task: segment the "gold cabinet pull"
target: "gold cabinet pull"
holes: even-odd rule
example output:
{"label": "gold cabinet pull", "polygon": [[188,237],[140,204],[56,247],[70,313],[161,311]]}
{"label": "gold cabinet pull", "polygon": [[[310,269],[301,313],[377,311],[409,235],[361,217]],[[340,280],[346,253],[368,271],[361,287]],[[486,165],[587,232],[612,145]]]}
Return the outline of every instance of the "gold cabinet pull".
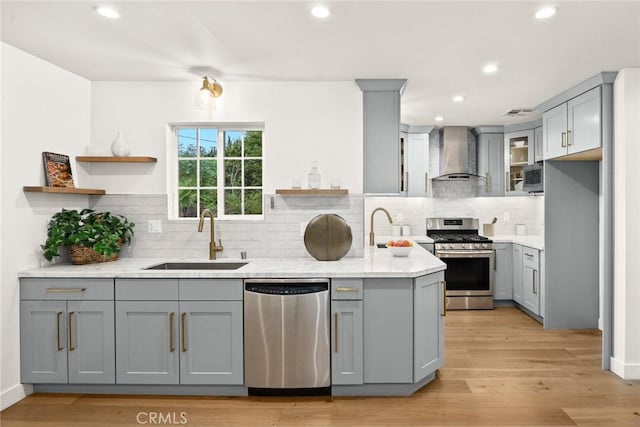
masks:
{"label": "gold cabinet pull", "polygon": [[571,135],[572,133],[569,129],[567,132],[567,146],[571,146],[572,144],[571,139]]}
{"label": "gold cabinet pull", "polygon": [[429,181],[428,176],[428,172],[425,172],[425,188],[424,193],[427,194],[428,194],[428,185]]}
{"label": "gold cabinet pull", "polygon": [[536,287],[536,276],[537,270],[532,270],[533,272],[533,285],[532,283],[533,290],[533,294],[537,294],[538,293]]}
{"label": "gold cabinet pull", "polygon": [[338,313],[334,313],[334,352],[337,353],[338,353],[338,340],[339,342],[338,333]]}
{"label": "gold cabinet pull", "polygon": [[490,184],[490,176],[488,172],[486,172],[485,175],[485,192],[489,192]]}
{"label": "gold cabinet pull", "polygon": [[62,351],[64,349],[62,345],[61,346],[60,321],[61,317],[63,313],[64,312],[58,311],[56,314],[57,328],[56,326],[57,334],[57,349],[58,351]]}
{"label": "gold cabinet pull", "polygon": [[443,309],[441,315],[442,317],[446,317],[446,301],[447,303],[446,294],[446,281],[442,281],[441,283],[442,287],[443,301]]}
{"label": "gold cabinet pull", "polygon": [[182,352],[186,352],[187,351],[186,342],[186,312],[181,313],[181,348]]}
{"label": "gold cabinet pull", "polygon": [[359,290],[359,288],[353,287],[337,287],[336,290],[338,292],[358,292]]}
{"label": "gold cabinet pull", "polygon": [[174,336],[174,326],[173,326],[175,314],[174,312],[170,312],[169,315],[169,352],[174,352],[175,348],[174,347],[173,334]]}
{"label": "gold cabinet pull", "polygon": [[46,291],[48,293],[80,293],[86,291],[86,288],[47,288]]}
{"label": "gold cabinet pull", "polygon": [[564,132],[562,132],[561,137],[561,147],[563,147],[563,148],[567,146],[566,143],[566,133]]}
{"label": "gold cabinet pull", "polygon": [[505,186],[505,192],[507,192],[511,191],[510,188],[509,171],[505,172],[506,177]]}
{"label": "gold cabinet pull", "polygon": [[68,323],[69,347],[69,351],[73,351],[75,350],[75,346],[73,342],[73,331],[72,327],[73,321],[74,312],[72,311],[68,313]]}

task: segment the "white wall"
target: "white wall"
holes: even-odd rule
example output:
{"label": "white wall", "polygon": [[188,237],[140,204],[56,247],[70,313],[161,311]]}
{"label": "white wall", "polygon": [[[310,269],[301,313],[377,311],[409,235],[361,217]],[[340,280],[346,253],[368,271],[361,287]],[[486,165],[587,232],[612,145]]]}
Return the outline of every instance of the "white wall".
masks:
{"label": "white wall", "polygon": [[110,155],[109,147],[119,130],[123,132],[131,148],[131,155],[146,155],[158,157],[157,165],[82,165],[91,175],[91,185],[116,194],[166,194],[167,123],[183,122],[265,122],[264,175],[264,194],[273,194],[276,188],[290,188],[293,176],[302,177],[304,186],[312,160],[319,160],[323,188],[329,186],[330,177],[340,177],[342,186],[354,193],[362,193],[362,93],[354,82],[223,82],[224,92],[217,100],[217,110],[212,113],[194,109],[193,104],[201,80],[195,77],[193,82],[93,82],[92,87],[91,124],[91,145],[86,153]]}
{"label": "white wall", "polygon": [[640,324],[640,262],[640,247],[638,243],[640,239],[640,193],[637,188],[640,181],[640,128],[638,124],[640,117],[640,68],[622,69],[618,74],[614,83],[614,212],[614,290],[613,355],[611,359],[611,370],[622,378],[629,379],[640,379],[640,334],[638,328]]}
{"label": "white wall", "polygon": [[[31,388],[20,385],[19,342],[19,287],[17,272],[26,268],[37,267],[42,259],[39,246],[46,240],[46,225],[51,215],[62,208],[79,208],[88,206],[87,196],[51,195],[22,192],[23,185],[44,185],[41,151],[50,151],[68,154],[74,156],[82,152],[90,137],[90,82],[80,77],[6,44],[2,42],[2,98],[1,119],[2,123],[1,192],[2,205],[1,214],[2,255],[1,280],[1,314],[2,332],[0,350],[0,369],[2,376],[0,383],[0,407],[3,409],[21,399]],[[84,174],[72,165],[76,185],[85,183]]]}

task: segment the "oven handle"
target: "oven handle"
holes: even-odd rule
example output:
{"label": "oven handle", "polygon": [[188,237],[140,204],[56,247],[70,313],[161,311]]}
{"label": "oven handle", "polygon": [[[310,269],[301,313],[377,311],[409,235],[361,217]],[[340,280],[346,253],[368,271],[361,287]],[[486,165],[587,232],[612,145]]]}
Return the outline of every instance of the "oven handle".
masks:
{"label": "oven handle", "polygon": [[440,252],[436,251],[436,256],[443,258],[463,257],[468,258],[491,258],[494,254],[493,250],[478,250],[458,251],[448,250],[445,252]]}

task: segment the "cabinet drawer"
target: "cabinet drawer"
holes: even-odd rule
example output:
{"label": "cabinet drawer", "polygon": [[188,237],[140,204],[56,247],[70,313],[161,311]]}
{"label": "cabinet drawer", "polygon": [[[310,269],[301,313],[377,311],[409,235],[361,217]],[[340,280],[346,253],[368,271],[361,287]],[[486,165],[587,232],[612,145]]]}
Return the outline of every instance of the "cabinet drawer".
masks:
{"label": "cabinet drawer", "polygon": [[526,247],[523,246],[523,262],[526,262],[538,265],[539,261],[539,254],[538,250]]}
{"label": "cabinet drawer", "polygon": [[359,278],[350,279],[331,279],[331,294],[333,300],[361,300],[363,293],[363,279]]}
{"label": "cabinet drawer", "polygon": [[181,301],[215,300],[222,301],[242,301],[243,297],[242,279],[179,279],[179,297]]}
{"label": "cabinet drawer", "polygon": [[20,280],[20,299],[25,300],[113,300],[114,296],[114,279],[109,279],[59,278],[24,278]]}
{"label": "cabinet drawer", "polygon": [[169,300],[178,301],[178,279],[116,279],[115,286],[115,300]]}

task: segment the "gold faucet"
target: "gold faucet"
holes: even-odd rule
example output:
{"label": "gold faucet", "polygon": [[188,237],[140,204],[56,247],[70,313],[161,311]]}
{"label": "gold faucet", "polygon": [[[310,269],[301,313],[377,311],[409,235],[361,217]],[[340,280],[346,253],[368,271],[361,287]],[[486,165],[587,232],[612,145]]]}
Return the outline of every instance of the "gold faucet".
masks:
{"label": "gold faucet", "polygon": [[383,211],[386,215],[390,225],[391,224],[393,223],[392,218],[389,212],[385,209],[381,207],[378,207],[372,211],[370,221],[369,246],[373,246],[375,245],[374,224],[374,214],[378,211]]}
{"label": "gold faucet", "polygon": [[213,212],[209,209],[204,209],[201,214],[198,227],[198,232],[202,232],[204,225],[204,220],[206,216],[209,216],[211,220],[210,234],[209,251],[209,260],[216,260],[216,252],[223,251],[223,247],[220,238],[219,241],[219,245],[216,245],[215,240],[215,235],[214,216]]}

